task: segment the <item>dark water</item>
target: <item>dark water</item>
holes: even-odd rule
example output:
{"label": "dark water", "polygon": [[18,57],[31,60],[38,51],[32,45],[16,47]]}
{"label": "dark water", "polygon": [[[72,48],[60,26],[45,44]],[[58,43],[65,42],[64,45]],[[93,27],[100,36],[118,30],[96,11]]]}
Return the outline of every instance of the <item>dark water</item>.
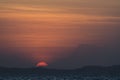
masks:
{"label": "dark water", "polygon": [[85,68],[72,70],[63,70],[47,69],[43,69],[37,68],[31,69],[33,68],[29,69],[8,69],[4,68],[0,69],[0,80],[120,80],[120,68],[118,67],[102,68],[94,67],[90,68],[89,67]]}

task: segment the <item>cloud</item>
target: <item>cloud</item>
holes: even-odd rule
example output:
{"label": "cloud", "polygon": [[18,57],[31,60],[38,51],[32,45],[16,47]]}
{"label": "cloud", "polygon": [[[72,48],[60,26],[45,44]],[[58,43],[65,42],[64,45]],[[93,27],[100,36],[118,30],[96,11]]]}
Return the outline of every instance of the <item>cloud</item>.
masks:
{"label": "cloud", "polygon": [[112,17],[104,18],[104,17],[100,19],[93,19],[92,21],[92,19],[89,21],[98,22],[104,22],[115,23],[119,23],[120,21],[120,17]]}

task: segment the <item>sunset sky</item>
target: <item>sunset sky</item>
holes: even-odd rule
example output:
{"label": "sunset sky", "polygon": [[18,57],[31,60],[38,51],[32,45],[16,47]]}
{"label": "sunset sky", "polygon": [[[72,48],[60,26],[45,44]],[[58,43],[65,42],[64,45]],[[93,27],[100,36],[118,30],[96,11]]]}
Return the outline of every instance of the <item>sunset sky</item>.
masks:
{"label": "sunset sky", "polygon": [[45,61],[50,65],[47,67],[56,68],[76,68],[87,65],[116,65],[120,64],[119,60],[120,56],[120,0],[0,0],[0,65],[2,66],[13,67],[32,67],[40,61]]}

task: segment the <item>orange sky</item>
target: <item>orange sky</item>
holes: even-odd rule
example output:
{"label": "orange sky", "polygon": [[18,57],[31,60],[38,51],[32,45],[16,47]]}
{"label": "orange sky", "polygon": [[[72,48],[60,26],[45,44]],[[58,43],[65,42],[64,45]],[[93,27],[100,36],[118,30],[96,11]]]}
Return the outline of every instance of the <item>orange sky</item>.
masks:
{"label": "orange sky", "polygon": [[[120,18],[120,9],[119,11],[120,5],[120,1],[118,0],[66,0],[43,0],[45,1],[37,0],[28,0],[30,1],[24,0],[1,0],[0,3],[0,41],[1,47],[16,49],[18,49],[24,52],[28,55],[36,58],[39,60],[45,56],[48,55],[47,57],[51,59],[57,58],[59,50],[60,51],[69,51],[69,47],[76,47],[81,44],[92,44],[101,45],[108,44],[115,38],[119,37],[120,32],[119,34]],[[66,47],[66,49],[65,50],[61,49],[57,50],[57,49],[50,50],[38,49],[41,47]],[[50,57],[49,54],[53,54]],[[35,53],[39,53],[40,54],[35,54]],[[67,54],[62,54],[65,55]]]}

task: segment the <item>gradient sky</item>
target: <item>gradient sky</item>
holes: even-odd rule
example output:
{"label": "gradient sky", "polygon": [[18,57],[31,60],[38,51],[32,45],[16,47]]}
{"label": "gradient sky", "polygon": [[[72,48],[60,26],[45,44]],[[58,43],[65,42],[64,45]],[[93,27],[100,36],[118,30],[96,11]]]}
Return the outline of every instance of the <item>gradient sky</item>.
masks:
{"label": "gradient sky", "polygon": [[56,68],[76,68],[87,65],[116,65],[120,64],[119,60],[120,56],[120,4],[120,0],[18,0],[0,0],[0,65],[2,66],[13,67],[32,67],[40,61],[45,61],[50,65],[47,67]]}

